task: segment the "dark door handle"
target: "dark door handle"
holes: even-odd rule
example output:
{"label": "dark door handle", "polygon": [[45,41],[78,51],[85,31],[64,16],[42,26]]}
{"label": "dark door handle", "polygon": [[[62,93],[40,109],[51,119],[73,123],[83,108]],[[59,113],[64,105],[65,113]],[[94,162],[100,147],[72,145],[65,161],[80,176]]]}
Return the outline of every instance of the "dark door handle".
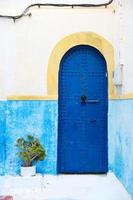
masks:
{"label": "dark door handle", "polygon": [[95,99],[91,99],[86,101],[88,102],[86,103],[99,103],[99,100]]}
{"label": "dark door handle", "polygon": [[87,96],[83,95],[82,95],[80,98],[82,104],[91,103],[99,103],[99,100],[97,99],[87,99]]}

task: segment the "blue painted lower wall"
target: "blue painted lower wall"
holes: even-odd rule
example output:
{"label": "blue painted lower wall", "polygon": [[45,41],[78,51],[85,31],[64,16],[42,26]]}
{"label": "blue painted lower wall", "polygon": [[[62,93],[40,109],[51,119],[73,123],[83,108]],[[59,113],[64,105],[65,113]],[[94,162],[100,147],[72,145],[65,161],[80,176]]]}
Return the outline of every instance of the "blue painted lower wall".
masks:
{"label": "blue painted lower wall", "polygon": [[[58,121],[58,101],[0,101],[0,175],[8,174],[15,175],[19,173],[20,166],[20,162],[16,155],[17,150],[15,146],[15,143],[18,137],[25,136],[28,134],[32,134],[39,138],[44,146],[46,150],[47,154],[46,160],[38,163],[37,167],[37,171],[40,173],[57,174],[57,143]],[[114,172],[124,185],[129,193],[133,195],[133,100],[113,100],[109,102],[109,155],[109,169]]]}
{"label": "blue painted lower wall", "polygon": [[0,101],[0,175],[4,175],[5,171],[5,167],[4,169],[5,163],[5,151],[6,150],[5,143],[5,139],[6,123],[6,102],[4,101]]}
{"label": "blue painted lower wall", "polygon": [[2,138],[0,145],[0,152],[3,152],[0,155],[0,175],[6,174],[15,175],[19,173],[20,166],[20,162],[16,155],[17,149],[15,145],[17,138],[28,135],[26,134],[31,134],[39,138],[41,142],[45,148],[47,153],[46,160],[41,162],[37,166],[37,172],[42,173],[56,174],[57,156],[57,102],[55,101],[8,101],[6,102],[1,102],[0,104],[1,108],[0,113],[1,117],[0,126],[2,127],[0,130],[0,139]]}
{"label": "blue painted lower wall", "polygon": [[133,196],[133,100],[116,100],[114,101],[110,101],[109,104],[109,169],[115,173],[115,174],[118,178],[123,184],[129,193]]}

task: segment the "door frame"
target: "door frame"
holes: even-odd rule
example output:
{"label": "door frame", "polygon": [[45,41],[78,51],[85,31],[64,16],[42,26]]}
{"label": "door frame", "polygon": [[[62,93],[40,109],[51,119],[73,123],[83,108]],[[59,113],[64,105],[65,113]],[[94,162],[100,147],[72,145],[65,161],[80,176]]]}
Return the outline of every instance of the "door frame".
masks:
{"label": "door frame", "polygon": [[[115,64],[114,59],[114,49],[111,43],[99,34],[92,32],[78,32],[69,35],[60,40],[55,46],[52,51],[49,59],[47,73],[47,100],[58,100],[58,74],[61,60],[65,53],[71,48],[77,45],[88,45],[94,47],[99,50],[104,57],[106,61],[107,65],[108,79],[108,99],[114,99],[118,97],[115,94],[115,88],[113,84],[112,77],[112,76],[114,69]],[[57,151],[58,149],[58,143],[57,145]],[[58,134],[57,132],[57,136],[58,138]]]}
{"label": "door frame", "polygon": [[107,65],[108,77],[108,93],[109,99],[113,99],[116,98],[115,92],[115,88],[113,84],[112,78],[112,74],[114,70],[114,64],[115,66],[114,59],[114,49],[111,43],[103,37],[100,35],[93,32],[79,32],[67,36],[65,37],[56,44],[51,53],[49,60],[47,74],[47,99],[52,100],[58,100],[58,74],[61,60],[64,54],[71,48],[77,45],[88,45],[94,47],[99,50],[104,57],[106,61]]}

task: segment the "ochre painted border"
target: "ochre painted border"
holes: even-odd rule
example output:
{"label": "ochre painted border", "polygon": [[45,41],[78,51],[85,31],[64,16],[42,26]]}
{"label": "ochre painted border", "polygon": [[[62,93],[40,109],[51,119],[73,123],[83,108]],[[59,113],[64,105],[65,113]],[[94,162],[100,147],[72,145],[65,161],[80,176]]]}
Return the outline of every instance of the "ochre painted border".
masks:
{"label": "ochre painted border", "polygon": [[56,96],[40,96],[34,95],[30,96],[26,95],[28,96],[24,95],[20,95],[18,96],[16,95],[10,95],[12,96],[8,96],[7,99],[8,100],[57,100],[58,98],[58,96],[54,95]]}
{"label": "ochre painted border", "polygon": [[106,39],[99,35],[95,33],[91,32],[81,32],[79,33],[75,33],[67,36],[57,43],[52,52],[49,60],[47,76],[47,94],[51,96],[56,95],[57,97],[58,93],[58,72],[59,70],[60,62],[64,54],[71,48],[77,45],[89,45],[94,47],[100,51],[103,55],[105,58],[107,65],[108,75],[109,87],[108,91],[109,97],[110,98],[114,96],[115,90],[112,81],[112,73],[114,69],[114,49],[110,42],[109,43]]}
{"label": "ochre painted border", "polygon": [[129,99],[133,99],[133,93],[126,93],[128,94],[124,94],[119,96],[113,96],[109,99],[114,100],[120,100]]}
{"label": "ochre painted border", "polygon": [[[21,96],[13,95],[12,96],[8,96],[7,99],[8,100],[58,100],[58,96],[36,96],[38,95],[32,96],[23,96],[19,95]],[[129,99],[133,99],[133,93],[128,93],[130,94],[125,94],[121,96],[113,96],[111,97],[110,95],[110,100],[122,100]]]}

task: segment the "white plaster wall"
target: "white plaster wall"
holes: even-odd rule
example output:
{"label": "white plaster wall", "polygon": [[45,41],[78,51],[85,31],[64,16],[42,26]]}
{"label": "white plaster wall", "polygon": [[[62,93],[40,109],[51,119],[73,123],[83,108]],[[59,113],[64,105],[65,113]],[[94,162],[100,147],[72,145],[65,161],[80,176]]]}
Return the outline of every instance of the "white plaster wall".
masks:
{"label": "white plaster wall", "polygon": [[131,0],[118,0],[116,1],[115,18],[115,25],[114,38],[115,58],[115,65],[118,66],[123,65],[123,80],[122,93],[125,94],[129,93],[133,93],[133,82],[132,78],[133,74],[133,66],[132,61],[133,61],[132,57],[133,35],[133,19],[132,21],[133,15],[133,1]]}
{"label": "white plaster wall", "polygon": [[68,35],[75,32],[86,31],[93,31],[105,37],[111,42],[113,42],[113,22],[112,18],[113,16],[112,9],[98,9],[100,10],[94,9],[33,9],[33,14],[31,18],[27,17],[15,22],[4,19],[0,19],[0,23],[2,28],[0,34],[3,35],[0,39],[1,46],[0,51],[1,58],[0,60],[0,64],[4,69],[5,74],[7,74],[5,84],[6,82],[6,95],[46,95],[46,75],[49,57],[51,52],[53,48],[59,40]]}
{"label": "white plaster wall", "polygon": [[[56,43],[64,37],[75,32],[88,31],[96,32],[104,37],[112,43],[116,49],[116,55],[119,55],[118,44],[119,35],[117,33],[117,23],[119,23],[118,15],[114,14],[112,6],[107,9],[103,8],[95,9],[50,9],[42,8],[40,9],[36,8],[32,9],[32,17],[30,18],[26,17],[19,20],[15,23],[10,20],[0,18],[0,65],[0,95],[1,99],[9,95],[46,95],[46,91],[47,85],[46,78],[48,62],[49,57],[52,50]],[[10,13],[19,13],[25,6],[38,1],[26,0],[21,1],[13,0],[12,1],[6,0],[4,1],[0,1],[0,12],[9,14]],[[124,93],[133,91],[133,86],[131,78],[132,68],[132,59],[131,52],[129,53],[129,48],[127,48],[126,55],[126,63],[124,71]],[[125,42],[127,46],[133,42],[131,35],[129,40],[126,36]],[[130,10],[130,15],[133,15],[132,13],[133,7],[131,8],[126,7],[125,9]],[[81,3],[81,1],[75,1],[67,1],[68,3]],[[119,64],[119,56],[116,56],[116,64]],[[129,17],[124,10],[124,17],[128,19]],[[128,21],[127,27],[129,30],[130,23],[133,23]],[[125,36],[129,32],[128,30],[124,32]],[[67,2],[66,1],[53,1],[55,2]],[[96,2],[104,2],[106,1],[100,0]],[[128,0],[129,6],[132,0]]]}
{"label": "white plaster wall", "polygon": [[123,57],[124,69],[124,84],[123,91],[124,93],[133,91],[133,1],[131,0],[124,0],[124,5],[122,10],[123,14],[123,42],[122,49],[123,53],[122,57]]}

